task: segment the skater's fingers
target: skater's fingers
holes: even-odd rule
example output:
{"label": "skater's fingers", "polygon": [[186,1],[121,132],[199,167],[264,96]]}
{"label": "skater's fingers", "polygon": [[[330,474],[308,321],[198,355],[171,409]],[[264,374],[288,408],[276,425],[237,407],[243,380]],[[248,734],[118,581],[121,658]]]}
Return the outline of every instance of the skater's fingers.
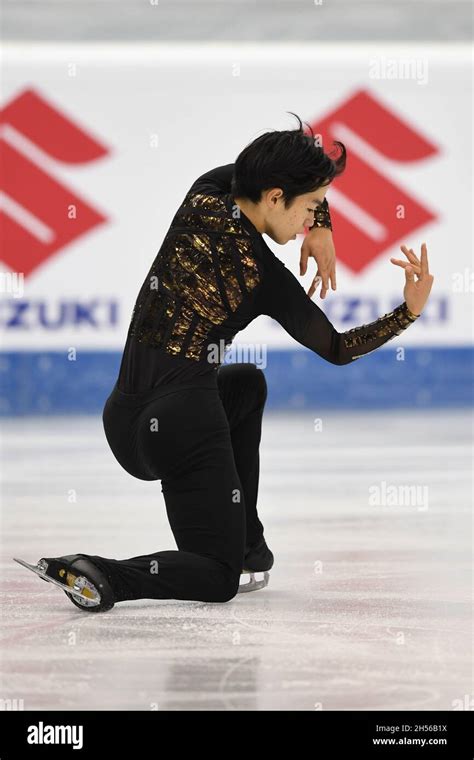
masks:
{"label": "skater's fingers", "polygon": [[316,289],[321,281],[321,276],[317,275],[316,275],[312,282],[307,294],[310,298],[313,295]]}
{"label": "skater's fingers", "polygon": [[423,275],[427,275],[428,276],[430,274],[429,269],[428,259],[427,252],[427,248],[426,243],[422,243],[421,248],[421,270]]}
{"label": "skater's fingers", "polygon": [[308,258],[310,254],[309,248],[304,246],[302,246],[300,258],[300,275],[302,275],[306,274],[307,268]]}
{"label": "skater's fingers", "polygon": [[418,259],[414,253],[413,249],[409,249],[404,245],[400,246],[400,247],[403,252],[407,257],[410,263],[417,265],[421,264],[420,263]]}
{"label": "skater's fingers", "polygon": [[421,267],[413,264],[411,264],[408,262],[391,258],[391,262],[401,267],[407,269],[405,268],[409,266],[418,274],[422,273],[421,272]]}

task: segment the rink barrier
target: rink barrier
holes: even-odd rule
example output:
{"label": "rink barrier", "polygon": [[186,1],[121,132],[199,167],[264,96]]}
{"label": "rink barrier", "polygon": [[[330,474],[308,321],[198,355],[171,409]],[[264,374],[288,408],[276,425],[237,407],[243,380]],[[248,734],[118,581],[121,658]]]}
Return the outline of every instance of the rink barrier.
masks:
{"label": "rink barrier", "polygon": [[[419,347],[405,348],[404,360],[398,362],[396,349],[382,349],[355,361],[350,365],[334,366],[307,350],[273,350],[267,354],[265,363],[253,362],[264,371],[268,387],[267,408],[285,410],[330,408],[334,409],[453,408],[473,407],[474,349],[470,346],[456,347]],[[115,351],[83,351],[78,354],[76,361],[68,361],[66,351],[9,352],[4,350],[0,355],[0,416],[55,414],[99,414],[116,380],[122,353]]]}

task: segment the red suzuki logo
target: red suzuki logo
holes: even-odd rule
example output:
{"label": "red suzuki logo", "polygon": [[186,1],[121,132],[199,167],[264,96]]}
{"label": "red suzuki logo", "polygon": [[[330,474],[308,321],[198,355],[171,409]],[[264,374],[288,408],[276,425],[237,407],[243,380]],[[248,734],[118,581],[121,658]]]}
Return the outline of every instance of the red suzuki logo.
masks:
{"label": "red suzuki logo", "polygon": [[360,91],[325,118],[310,124],[314,132],[321,135],[325,150],[332,150],[332,140],[338,139],[345,144],[348,151],[346,171],[336,180],[329,192],[331,218],[334,222],[334,232],[338,258],[355,273],[359,273],[396,242],[411,244],[412,232],[438,217],[385,175],[376,169],[382,163],[387,168],[388,161],[398,165],[414,164],[440,153],[438,149],[409,124],[364,91]]}
{"label": "red suzuki logo", "polygon": [[110,152],[100,142],[75,124],[71,119],[32,90],[26,90],[7,105],[1,112],[0,158],[2,165],[2,201],[0,209],[0,233],[3,240],[2,261],[15,271],[23,272],[26,277],[62,248],[107,220],[105,216],[98,212],[82,197],[54,178],[50,169],[54,170],[53,162],[65,164],[85,164],[103,157]]}

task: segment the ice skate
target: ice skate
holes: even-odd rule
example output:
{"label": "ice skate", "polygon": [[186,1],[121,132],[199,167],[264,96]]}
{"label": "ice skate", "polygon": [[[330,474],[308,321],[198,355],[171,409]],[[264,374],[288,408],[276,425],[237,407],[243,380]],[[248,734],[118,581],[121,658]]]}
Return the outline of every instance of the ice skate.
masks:
{"label": "ice skate", "polygon": [[[240,584],[238,593],[254,591],[264,588],[268,585],[269,579],[269,571],[273,565],[274,559],[272,552],[268,548],[263,537],[256,545],[247,548],[244,560],[244,566],[242,570],[242,575],[249,575],[250,579],[246,582]],[[263,574],[263,578],[256,578],[257,572],[259,575]]]}
{"label": "ice skate", "polygon": [[100,612],[110,610],[114,605],[114,596],[111,588],[104,574],[85,556],[77,554],[54,558],[42,558],[34,565],[17,558],[12,559],[36,574],[45,581],[50,582],[62,589],[74,604],[84,611],[93,612]]}

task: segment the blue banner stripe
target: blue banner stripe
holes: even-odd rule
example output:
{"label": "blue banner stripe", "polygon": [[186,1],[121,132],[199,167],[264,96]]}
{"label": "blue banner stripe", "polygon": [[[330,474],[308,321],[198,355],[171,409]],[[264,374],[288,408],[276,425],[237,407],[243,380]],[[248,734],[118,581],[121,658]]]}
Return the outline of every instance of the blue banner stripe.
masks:
{"label": "blue banner stripe", "polygon": [[[419,347],[405,348],[404,361],[397,361],[397,349],[382,349],[344,366],[334,366],[307,350],[273,350],[267,353],[264,370],[269,390],[267,404],[268,409],[301,409],[344,408],[348,409],[431,408],[443,407],[460,408],[473,406],[474,350],[472,346],[450,348],[436,347]],[[78,351],[75,361],[69,361],[67,351],[9,352],[0,352],[0,416],[51,414],[100,414],[105,401],[113,386],[119,370],[121,351]]]}

